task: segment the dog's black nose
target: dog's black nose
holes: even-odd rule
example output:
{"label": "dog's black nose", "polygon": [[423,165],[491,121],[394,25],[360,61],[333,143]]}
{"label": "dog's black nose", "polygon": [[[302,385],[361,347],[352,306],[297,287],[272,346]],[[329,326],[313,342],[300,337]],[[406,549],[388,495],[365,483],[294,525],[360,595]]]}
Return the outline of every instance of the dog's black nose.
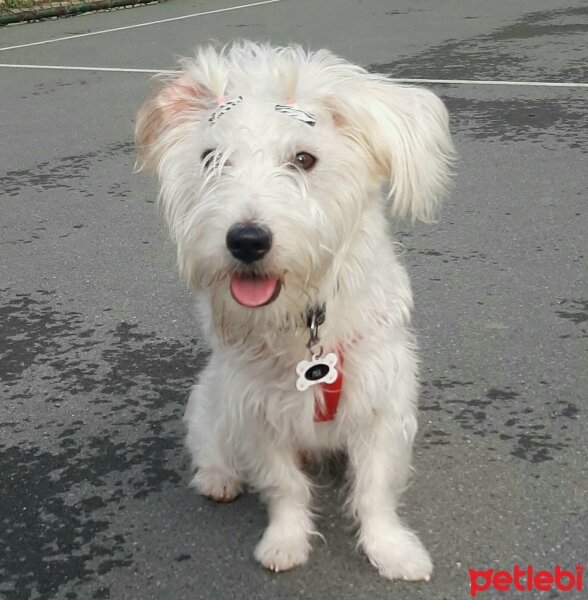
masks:
{"label": "dog's black nose", "polygon": [[269,251],[271,247],[272,239],[271,233],[268,229],[257,224],[249,223],[232,225],[227,234],[226,241],[226,245],[232,256],[238,260],[247,264],[254,262],[263,258]]}

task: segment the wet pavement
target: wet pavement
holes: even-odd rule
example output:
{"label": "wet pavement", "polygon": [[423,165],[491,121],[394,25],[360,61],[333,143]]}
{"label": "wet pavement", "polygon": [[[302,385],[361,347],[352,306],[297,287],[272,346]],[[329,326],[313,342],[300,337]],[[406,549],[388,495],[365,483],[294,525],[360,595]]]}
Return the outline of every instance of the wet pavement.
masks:
{"label": "wet pavement", "polygon": [[[289,574],[269,574],[256,564],[251,554],[265,523],[265,512],[254,495],[225,506],[210,504],[187,489],[188,463],[182,447],[181,417],[189,388],[208,356],[192,314],[191,297],[177,278],[174,251],[157,214],[155,181],[133,173],[133,116],[151,86],[148,74],[0,69],[0,597],[10,600],[30,598],[197,599],[339,599],[460,600],[470,597],[468,568],[512,569],[515,564],[546,568],[586,565],[588,541],[587,347],[588,301],[586,255],[588,160],[588,89],[430,84],[448,105],[459,156],[454,191],[436,226],[396,227],[416,293],[415,323],[422,349],[422,409],[415,455],[416,479],[405,497],[403,513],[431,551],[436,569],[430,584],[392,583],[380,578],[358,551],[348,522],[341,514],[339,471],[324,474],[318,491],[319,527],[326,541],[316,540],[310,564]],[[198,42],[241,37],[326,46],[369,68],[398,77],[568,82],[588,82],[588,9],[581,0],[520,3],[407,2],[287,1],[48,44],[0,51],[0,63],[168,69]],[[228,1],[176,2],[0,30],[0,48],[226,7]],[[581,592],[488,592],[477,598],[582,598]]]}

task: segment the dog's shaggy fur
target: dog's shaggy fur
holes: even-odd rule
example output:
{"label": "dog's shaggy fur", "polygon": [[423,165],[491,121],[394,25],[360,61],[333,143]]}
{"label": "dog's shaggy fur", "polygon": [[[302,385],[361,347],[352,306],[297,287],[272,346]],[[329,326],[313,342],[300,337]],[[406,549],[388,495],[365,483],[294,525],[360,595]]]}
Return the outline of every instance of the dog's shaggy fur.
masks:
{"label": "dog's shaggy fur", "polygon": [[[210,361],[192,392],[186,412],[187,443],[196,473],[192,483],[202,495],[225,502],[240,494],[245,484],[260,492],[269,509],[269,524],[254,554],[263,565],[278,572],[307,562],[313,533],[312,484],[302,466],[300,455],[342,449],[348,454],[350,492],[348,505],[359,526],[359,540],[370,561],[388,578],[428,579],[432,570],[431,558],[416,536],[402,524],[395,510],[410,471],[411,449],[417,427],[416,412],[418,389],[414,338],[409,328],[412,297],[406,270],[399,264],[387,228],[387,214],[430,221],[447,186],[452,152],[446,111],[441,101],[427,90],[399,85],[334,56],[327,51],[307,52],[299,47],[276,48],[243,41],[222,50],[204,46],[139,111],[136,133],[140,165],[156,172],[161,182],[161,204],[177,249],[180,274],[193,286],[212,350]],[[344,386],[335,420],[316,423],[314,413],[321,396],[318,385],[303,392],[296,390],[296,363],[308,357],[306,311],[325,304],[327,317],[320,330],[323,350],[339,352],[344,358]],[[244,264],[227,249],[227,233],[235,224],[259,224],[272,235],[271,249],[259,260]],[[231,291],[234,277],[276,282],[277,299],[257,308],[245,307]],[[302,110],[316,118],[314,127],[276,108],[278,104]],[[300,152],[316,157],[314,169],[301,168]]]}

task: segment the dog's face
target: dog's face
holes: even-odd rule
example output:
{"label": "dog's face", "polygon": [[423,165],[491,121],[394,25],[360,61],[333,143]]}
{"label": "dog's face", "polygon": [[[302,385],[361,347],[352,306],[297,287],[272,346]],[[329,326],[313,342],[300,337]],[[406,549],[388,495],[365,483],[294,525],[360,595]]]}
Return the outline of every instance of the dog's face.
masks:
{"label": "dog's face", "polygon": [[397,86],[322,51],[311,55],[298,48],[278,49],[244,42],[220,53],[209,47],[200,51],[195,60],[185,61],[183,70],[141,108],[136,126],[140,163],[157,172],[161,181],[161,198],[168,225],[177,244],[180,273],[199,290],[209,290],[213,304],[223,304],[223,311],[274,314],[298,314],[337,285],[337,271],[369,215],[381,210],[381,185],[387,185],[393,213],[429,219],[446,184],[451,150],[445,108],[435,96],[424,90]]}

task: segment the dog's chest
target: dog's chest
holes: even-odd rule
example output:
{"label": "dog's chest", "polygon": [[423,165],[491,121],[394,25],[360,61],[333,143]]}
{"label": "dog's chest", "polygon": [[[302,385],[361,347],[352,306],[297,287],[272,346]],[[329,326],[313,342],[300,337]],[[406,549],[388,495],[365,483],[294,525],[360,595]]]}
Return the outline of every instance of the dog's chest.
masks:
{"label": "dog's chest", "polygon": [[[333,377],[326,381],[325,373],[309,360],[307,348],[303,345],[298,353],[291,355],[258,355],[255,360],[245,358],[244,353],[237,353],[225,363],[235,369],[234,382],[231,397],[233,402],[239,404],[239,412],[250,416],[256,422],[257,426],[268,427],[282,435],[296,439],[302,447],[311,448],[331,444],[330,440],[345,418],[347,400],[346,387],[340,368],[341,356],[337,353],[335,362],[325,363],[325,371],[330,370]],[[301,378],[300,363],[312,364],[309,369],[321,372],[310,374],[311,381],[301,389],[297,384]]]}

